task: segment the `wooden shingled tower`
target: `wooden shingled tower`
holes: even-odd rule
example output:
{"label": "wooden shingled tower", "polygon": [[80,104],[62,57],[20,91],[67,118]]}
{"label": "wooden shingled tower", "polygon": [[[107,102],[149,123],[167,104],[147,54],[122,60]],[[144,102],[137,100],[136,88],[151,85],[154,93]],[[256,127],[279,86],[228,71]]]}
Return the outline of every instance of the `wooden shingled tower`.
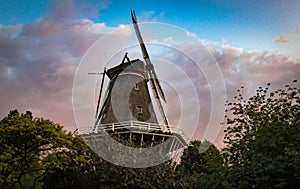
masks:
{"label": "wooden shingled tower", "polygon": [[[98,142],[103,135],[99,134],[104,132],[115,140],[124,145],[136,148],[143,148],[155,146],[159,144],[166,143],[162,148],[158,154],[151,154],[155,156],[174,156],[178,150],[183,148],[188,145],[189,140],[179,127],[170,126],[166,114],[162,105],[162,101],[166,102],[164,93],[152,63],[151,62],[140,32],[134,11],[131,11],[131,15],[135,32],[144,58],[144,61],[138,59],[130,60],[126,53],[120,64],[114,67],[108,69],[104,69],[96,111],[95,123],[91,130],[81,132],[88,144],[96,150],[104,146],[97,147]],[[104,79],[109,78],[109,83],[106,92],[102,95]],[[157,115],[163,120],[163,124],[159,124]],[[158,113],[155,112],[154,107],[157,105]],[[151,90],[154,95],[152,100],[150,94]]]}

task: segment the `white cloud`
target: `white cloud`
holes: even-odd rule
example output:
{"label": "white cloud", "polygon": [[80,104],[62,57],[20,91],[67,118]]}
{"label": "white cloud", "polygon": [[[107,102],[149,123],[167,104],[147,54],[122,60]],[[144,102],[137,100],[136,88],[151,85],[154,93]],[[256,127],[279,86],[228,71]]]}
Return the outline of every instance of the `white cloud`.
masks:
{"label": "white cloud", "polygon": [[[218,132],[223,130],[220,123],[215,123],[218,125],[207,125],[210,118],[216,119],[225,113],[216,111],[217,114],[210,114],[215,103],[221,110],[225,103],[215,101],[224,96],[231,101],[236,94],[236,90],[244,86],[243,94],[246,99],[255,94],[256,90],[259,86],[265,86],[268,82],[272,83],[271,88],[274,89],[282,87],[286,84],[290,83],[295,79],[299,80],[300,68],[299,60],[290,58],[284,55],[271,52],[265,52],[245,51],[241,48],[237,48],[212,42],[202,41],[203,45],[195,44],[194,43],[180,44],[182,50],[189,53],[189,57],[196,57],[196,63],[180,55],[176,51],[172,50],[168,52],[162,51],[160,58],[165,59],[180,67],[191,80],[197,92],[200,103],[200,112],[198,129],[194,137],[198,139],[204,137],[211,140],[215,138],[207,138],[217,133],[207,133],[208,126],[212,128],[209,132]],[[213,98],[213,91],[218,91],[218,88],[222,88],[222,83],[213,81],[219,75],[218,71],[215,67],[215,60],[221,71],[226,89],[226,93],[216,92],[217,98]],[[195,103],[195,98],[183,95],[180,103],[190,104],[190,113],[193,115]],[[185,80],[183,76],[172,72],[177,77],[164,80],[173,80],[176,84],[176,81],[183,84]],[[170,69],[161,70],[162,76],[167,77]],[[181,86],[181,90],[188,91],[192,89],[186,85]],[[220,137],[224,132],[220,132]]]}
{"label": "white cloud", "polygon": [[[5,116],[11,109],[17,108],[21,111],[32,110],[35,116],[43,116],[65,125],[67,129],[72,130],[76,128],[73,116],[71,96],[74,75],[81,58],[89,47],[97,40],[117,28],[109,28],[103,23],[96,23],[88,19],[79,19],[75,16],[79,10],[75,9],[69,1],[63,10],[52,11],[49,18],[42,18],[30,24],[11,26],[0,26],[0,70],[5,70],[0,72],[0,93],[1,97],[0,104],[1,108],[0,113],[1,117]],[[213,99],[217,96],[226,96],[230,99],[234,96],[236,89],[243,85],[245,90],[245,95],[249,96],[255,92],[256,87],[271,82],[273,88],[280,87],[294,79],[299,79],[300,70],[299,59],[293,60],[286,56],[270,52],[245,51],[241,48],[237,48],[222,44],[202,40],[202,45],[191,43],[176,44],[189,55],[196,57],[199,61],[195,64],[189,59],[171,51],[162,51],[160,58],[176,64],[186,75],[179,75],[174,79],[180,88],[188,94],[189,88],[185,89],[188,85],[180,80],[188,75],[196,90],[200,102],[200,120],[195,137],[202,137],[210,118],[216,115],[211,115]],[[120,46],[129,38],[133,38],[130,28],[120,24],[119,28],[123,28],[121,35],[115,35],[114,44],[104,43],[106,49],[116,48],[116,44]],[[216,65],[215,60],[223,75],[226,88],[226,94],[218,93],[218,86],[213,79],[220,73],[212,65]],[[183,102],[191,106],[195,105],[193,98],[185,98]],[[175,37],[170,36],[165,38],[166,42],[175,41]],[[187,37],[194,38],[195,34],[186,31]],[[64,16],[69,19],[54,19],[58,15]],[[168,74],[168,70],[163,69],[160,75]],[[169,96],[176,95],[175,91],[170,90]],[[170,111],[171,116],[178,116],[175,111]],[[217,93],[211,96],[212,88]],[[65,15],[67,10],[71,11],[70,15]],[[178,105],[178,98],[173,101]],[[198,116],[191,113],[189,117]],[[154,13],[147,13],[152,17]],[[113,57],[112,53],[106,56]],[[224,105],[218,102],[219,107]]]}
{"label": "white cloud", "polygon": [[291,41],[284,36],[282,35],[281,35],[276,38],[274,40],[275,43],[290,43]]}
{"label": "white cloud", "polygon": [[196,37],[196,34],[186,31],[186,35],[189,37],[194,37],[192,38]]}
{"label": "white cloud", "polygon": [[[78,20],[69,18],[69,20],[54,19],[59,14],[52,15],[52,12],[50,17],[40,19],[30,24],[10,26],[0,26],[0,70],[5,70],[0,73],[0,91],[1,99],[0,104],[1,108],[0,115],[2,117],[6,115],[12,109],[17,108],[19,111],[32,110],[35,116],[42,116],[53,120],[66,126],[67,129],[73,130],[76,128],[73,117],[71,99],[71,92],[74,75],[81,58],[88,48],[98,39],[113,29],[108,27],[103,23],[95,23],[88,19],[80,19]],[[60,12],[63,10],[56,10]]]}

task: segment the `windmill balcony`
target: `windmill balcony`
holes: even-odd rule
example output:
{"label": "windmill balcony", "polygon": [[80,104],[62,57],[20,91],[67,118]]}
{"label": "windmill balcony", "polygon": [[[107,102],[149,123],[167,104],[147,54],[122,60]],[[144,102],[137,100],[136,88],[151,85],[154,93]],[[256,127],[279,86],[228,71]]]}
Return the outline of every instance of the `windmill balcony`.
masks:
{"label": "windmill balcony", "polygon": [[84,127],[79,129],[79,134],[83,135],[84,136],[96,134],[100,131],[105,131],[106,133],[113,134],[118,134],[133,133],[146,135],[165,137],[167,138],[174,137],[180,142],[182,146],[185,146],[189,144],[189,139],[186,135],[181,128],[173,126],[169,126],[169,130],[168,130],[166,125],[162,125],[154,123],[143,122],[139,121],[122,121],[124,122],[120,122],[105,124],[100,124],[93,128],[94,127]]}

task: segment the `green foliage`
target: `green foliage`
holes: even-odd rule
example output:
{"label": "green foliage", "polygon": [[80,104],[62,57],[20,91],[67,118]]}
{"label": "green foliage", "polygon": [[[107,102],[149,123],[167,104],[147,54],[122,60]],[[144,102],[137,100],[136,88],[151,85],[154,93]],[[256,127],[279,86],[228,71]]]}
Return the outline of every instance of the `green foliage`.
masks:
{"label": "green foliage", "polygon": [[70,188],[74,189],[79,188],[87,188],[91,189],[96,188],[140,188],[187,188],[189,185],[172,167],[169,162],[156,166],[152,167],[137,169],[118,166],[104,160],[91,151],[90,150],[89,155],[90,158],[87,163],[82,166],[72,170],[71,169],[59,170],[52,172],[45,177],[45,188],[53,188],[60,189]]}
{"label": "green foliage", "polygon": [[[199,174],[202,173],[210,173],[214,171],[214,168],[223,164],[223,160],[218,150],[214,145],[207,141],[202,143],[200,142],[202,141],[192,141],[190,146],[184,151],[182,156],[181,159],[181,163],[178,167],[178,170],[185,174],[191,175],[195,173]],[[202,146],[204,148],[201,154],[200,152]]]}
{"label": "green foliage", "polygon": [[19,114],[18,110],[14,110],[6,117],[0,121],[0,169],[1,173],[0,178],[0,188],[39,188],[43,185],[41,182],[42,177],[50,171],[59,168],[64,169],[85,162],[84,151],[88,149],[82,138],[78,136],[74,136],[70,133],[66,133],[62,128],[62,126],[55,124],[49,120],[45,120],[41,118],[33,118],[31,112],[27,111],[26,114]]}
{"label": "green foliage", "polygon": [[100,174],[99,175],[101,183],[99,184],[105,188],[148,188],[187,188],[189,185],[189,183],[185,182],[183,178],[172,168],[169,162],[164,163],[153,167],[143,168],[138,169],[122,167],[107,162],[101,163],[103,164],[98,164],[97,169]]}
{"label": "green foliage", "polygon": [[300,90],[287,84],[284,89],[279,89],[270,93],[268,87],[265,88],[259,87],[255,96],[245,102],[242,96],[242,92],[238,90],[239,94],[235,103],[227,103],[227,127],[225,138],[226,147],[222,150],[229,170],[228,178],[234,188],[300,188],[300,96],[299,98]]}
{"label": "green foliage", "polygon": [[223,159],[218,149],[214,145],[207,141],[201,143],[201,141],[192,141],[190,146],[186,149],[185,149],[181,158],[181,162],[177,169],[180,174],[184,177],[186,177],[187,182],[189,182],[191,188],[226,188],[227,183],[224,178],[224,174],[225,168],[223,165]]}
{"label": "green foliage", "polygon": [[17,110],[13,110],[7,117],[0,121],[0,174],[0,188],[6,189],[9,188],[57,188],[70,188],[74,189],[79,188],[159,188],[187,188],[188,185],[174,169],[169,162],[153,167],[142,169],[127,168],[118,166],[105,161],[92,152],[84,142],[83,138],[64,131],[61,126],[50,121],[39,118],[33,118],[30,111],[20,115]]}

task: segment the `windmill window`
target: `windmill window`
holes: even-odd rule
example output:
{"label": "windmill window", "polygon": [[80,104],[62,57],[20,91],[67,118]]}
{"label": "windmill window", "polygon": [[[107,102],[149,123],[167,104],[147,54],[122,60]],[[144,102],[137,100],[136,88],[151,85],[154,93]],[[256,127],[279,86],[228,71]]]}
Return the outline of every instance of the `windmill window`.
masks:
{"label": "windmill window", "polygon": [[137,106],[137,113],[139,114],[143,114],[143,111],[141,106]]}
{"label": "windmill window", "polygon": [[135,87],[135,90],[139,90],[139,86],[136,82],[134,89]]}

